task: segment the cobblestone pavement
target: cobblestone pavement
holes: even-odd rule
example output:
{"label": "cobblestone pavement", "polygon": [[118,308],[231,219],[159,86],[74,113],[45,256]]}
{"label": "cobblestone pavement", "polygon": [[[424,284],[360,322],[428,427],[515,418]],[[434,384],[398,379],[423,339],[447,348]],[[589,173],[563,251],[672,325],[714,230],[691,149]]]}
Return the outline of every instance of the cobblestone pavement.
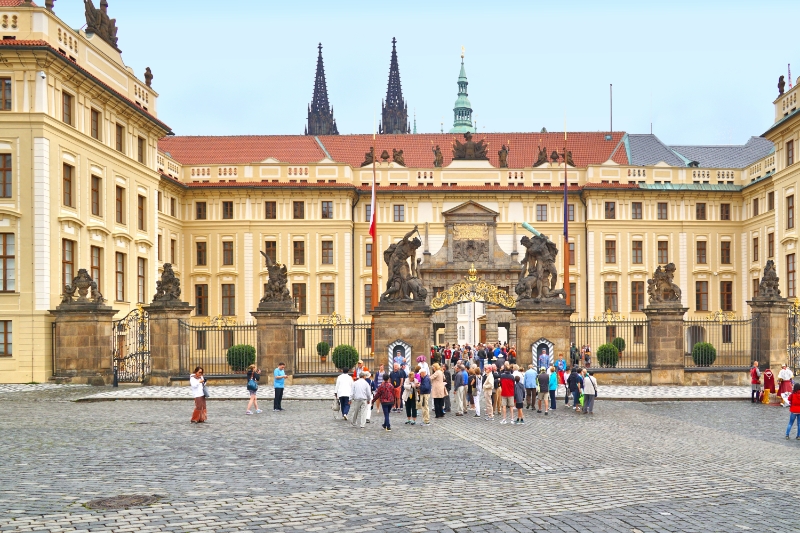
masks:
{"label": "cobblestone pavement", "polygon": [[[611,399],[618,400],[632,399],[637,400],[692,400],[697,399],[708,400],[745,399],[750,397],[750,388],[737,386],[697,386],[693,387],[663,386],[656,387],[640,386],[610,386],[601,385],[600,394],[603,400]],[[134,387],[103,390],[102,392],[94,392],[98,389],[87,389],[84,401],[158,399],[165,400],[191,398],[190,388],[183,386],[173,387]],[[333,385],[293,385],[286,388],[284,397],[288,399],[331,399],[333,392]],[[210,385],[210,391],[213,399],[245,399],[249,396],[243,382],[243,386],[218,386]],[[274,391],[272,387],[262,385],[259,389],[259,397],[274,398]]]}
{"label": "cobblestone pavement", "polygon": [[[576,415],[561,405],[547,417],[526,410],[526,425],[511,426],[476,418],[448,416],[428,427],[404,425],[405,415],[392,414],[393,432],[383,432],[378,415],[364,430],[335,419],[327,402],[285,402],[285,412],[244,416],[245,402],[210,402],[208,424],[190,425],[191,401],[72,402],[86,392],[72,388],[0,395],[0,531],[314,531],[573,532],[662,532],[800,531],[800,523],[793,512],[800,483],[800,441],[783,439],[788,416],[787,409],[739,402],[599,402],[594,416]],[[160,502],[146,507],[112,511],[90,510],[83,505],[93,499],[124,494],[161,495]]]}

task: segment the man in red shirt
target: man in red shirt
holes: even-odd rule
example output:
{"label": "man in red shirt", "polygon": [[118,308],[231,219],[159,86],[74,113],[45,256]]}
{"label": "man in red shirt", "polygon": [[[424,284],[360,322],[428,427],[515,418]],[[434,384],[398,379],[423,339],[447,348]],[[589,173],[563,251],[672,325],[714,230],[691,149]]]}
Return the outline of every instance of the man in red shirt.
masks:
{"label": "man in red shirt", "polygon": [[753,361],[752,366],[750,371],[751,381],[751,403],[756,403],[758,399],[759,393],[761,390],[761,373],[758,367],[759,365],[758,361]]}
{"label": "man in red shirt", "polygon": [[507,424],[506,415],[507,406],[509,409],[509,415],[513,421],[514,395],[515,382],[514,377],[510,369],[505,368],[500,375],[501,395],[502,417],[500,424]]}

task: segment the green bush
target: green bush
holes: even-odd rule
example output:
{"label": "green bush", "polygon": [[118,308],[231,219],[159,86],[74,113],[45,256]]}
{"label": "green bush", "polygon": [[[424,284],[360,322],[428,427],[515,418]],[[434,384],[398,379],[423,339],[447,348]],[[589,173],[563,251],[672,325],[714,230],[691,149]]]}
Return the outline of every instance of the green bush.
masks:
{"label": "green bush", "polygon": [[624,339],[620,337],[617,337],[612,340],[611,344],[613,344],[617,349],[620,353],[624,351],[626,347],[626,344]]}
{"label": "green bush", "polygon": [[619,360],[619,351],[614,344],[607,343],[602,345],[597,349],[596,354],[597,360],[601,367],[612,368],[616,367]]}
{"label": "green bush", "polygon": [[712,344],[705,342],[700,342],[695,344],[692,350],[692,358],[696,366],[707,367],[712,365],[716,359],[717,355],[716,350]]}
{"label": "green bush", "polygon": [[256,351],[253,346],[242,344],[241,344],[228,347],[226,358],[229,365],[234,372],[244,372],[250,365],[255,363],[256,359]]}
{"label": "green bush", "polygon": [[342,369],[350,369],[356,366],[359,359],[359,355],[357,350],[352,345],[342,344],[333,349],[333,362],[336,367]]}
{"label": "green bush", "polygon": [[321,357],[325,357],[329,354],[330,350],[330,346],[327,342],[323,341],[320,341],[316,346],[316,350],[319,356]]}

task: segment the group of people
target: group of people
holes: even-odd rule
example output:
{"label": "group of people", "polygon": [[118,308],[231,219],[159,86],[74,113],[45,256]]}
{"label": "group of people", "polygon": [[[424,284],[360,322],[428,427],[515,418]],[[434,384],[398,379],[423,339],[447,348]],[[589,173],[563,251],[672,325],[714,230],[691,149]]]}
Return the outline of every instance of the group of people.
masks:
{"label": "group of people", "polygon": [[762,372],[757,361],[753,361],[750,369],[751,389],[751,402],[770,404],[770,393],[777,394],[779,404],[790,409],[790,417],[785,436],[786,440],[790,439],[790,433],[793,425],[797,423],[796,439],[800,441],[800,382],[795,383],[793,373],[786,363],[782,364],[777,379],[771,369],[767,369]]}
{"label": "group of people", "polygon": [[435,362],[429,366],[424,356],[418,357],[416,367],[408,369],[404,359],[393,363],[391,372],[382,364],[374,375],[359,361],[355,369],[342,369],[334,388],[335,403],[332,407],[355,427],[363,428],[370,422],[373,409],[379,405],[384,415],[382,427],[385,431],[392,431],[391,414],[405,411],[407,425],[416,425],[420,413],[423,427],[430,425],[430,411],[434,410],[434,418],[443,418],[448,412],[458,416],[467,416],[471,411],[474,417],[493,421],[497,415],[501,424],[524,424],[524,409],[534,410],[545,415],[557,409],[557,399],[563,386],[565,405],[582,414],[593,414],[594,401],[598,393],[597,381],[589,370],[577,365],[568,367],[560,354],[559,365],[537,368],[531,363],[526,370],[508,360],[498,365],[483,357],[483,363],[470,363],[470,359],[452,359],[453,367]]}
{"label": "group of people", "polygon": [[452,367],[460,361],[470,364],[478,365],[482,370],[487,363],[502,366],[506,362],[516,364],[517,351],[515,346],[509,346],[507,342],[498,342],[491,344],[478,343],[474,347],[467,343],[463,345],[455,344],[439,346],[431,346],[430,354],[432,361],[442,364],[448,364]]}

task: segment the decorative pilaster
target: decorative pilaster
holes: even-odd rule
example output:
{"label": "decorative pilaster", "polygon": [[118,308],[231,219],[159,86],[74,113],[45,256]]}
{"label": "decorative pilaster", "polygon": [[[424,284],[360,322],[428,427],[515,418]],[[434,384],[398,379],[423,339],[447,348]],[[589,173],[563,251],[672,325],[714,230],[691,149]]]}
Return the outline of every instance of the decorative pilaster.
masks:
{"label": "decorative pilaster", "polygon": [[681,306],[680,302],[664,302],[662,303],[652,303],[643,310],[649,320],[648,343],[648,359],[651,372],[651,385],[684,385],[685,348],[683,316],[688,309]]}
{"label": "decorative pilaster", "polygon": [[257,331],[257,365],[265,372],[270,375],[280,362],[286,363],[285,373],[290,377],[294,372],[294,354],[295,344],[294,340],[295,328],[300,312],[295,310],[293,303],[289,302],[263,302],[259,304],[258,310],[250,313],[256,319]]}
{"label": "decorative pilaster", "polygon": [[374,342],[375,360],[374,364],[376,368],[382,362],[390,363],[389,347],[397,341],[401,341],[411,346],[411,362],[415,361],[416,357],[423,355],[427,358],[430,353],[430,346],[434,344],[431,319],[433,310],[422,302],[389,302],[383,301],[372,312],[374,319]]}
{"label": "decorative pilaster", "polygon": [[569,355],[570,337],[570,316],[574,312],[574,308],[566,306],[565,301],[538,302],[533,299],[522,299],[517,302],[516,309],[516,330],[517,364],[524,368],[535,361],[533,351],[544,339],[554,346],[551,355],[555,361],[561,353],[567,359]]}
{"label": "decorative pilaster", "polygon": [[747,302],[750,306],[753,319],[751,338],[751,351],[753,360],[758,360],[762,369],[769,368],[778,369],[782,363],[788,363],[788,314],[792,304],[787,299],[780,296],[779,279],[776,274],[774,261],[769,260],[764,270],[764,274],[760,283],[758,296]]}

